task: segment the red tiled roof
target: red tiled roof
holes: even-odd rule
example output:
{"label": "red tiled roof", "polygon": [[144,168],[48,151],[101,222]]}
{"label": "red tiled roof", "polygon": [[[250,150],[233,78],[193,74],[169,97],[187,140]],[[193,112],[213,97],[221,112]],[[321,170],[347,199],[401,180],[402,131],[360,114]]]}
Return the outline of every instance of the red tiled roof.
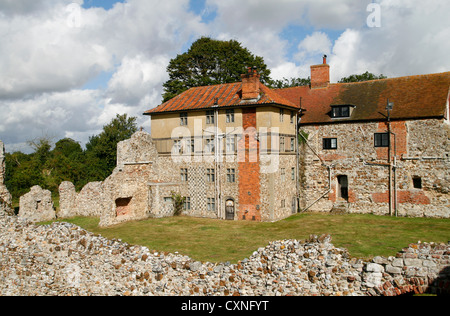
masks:
{"label": "red tiled roof", "polygon": [[404,77],[353,83],[346,83],[330,84],[328,88],[312,89],[307,86],[275,90],[278,94],[294,103],[299,107],[306,110],[302,118],[301,124],[339,123],[344,119],[333,119],[330,117],[331,105],[353,105],[355,108],[350,118],[343,120],[348,121],[385,120],[387,99],[394,103],[394,107],[391,113],[392,120],[400,119],[441,118],[445,116],[447,103],[449,98],[450,84],[450,71],[445,73]]}
{"label": "red tiled roof", "polygon": [[144,115],[150,115],[160,113],[187,111],[205,109],[251,105],[256,105],[275,104],[293,108],[297,108],[296,104],[281,96],[273,90],[268,88],[263,84],[259,82],[260,95],[260,99],[256,101],[249,100],[249,101],[242,100],[242,82],[237,83],[223,84],[218,85],[206,86],[192,88],[155,108],[144,113]]}

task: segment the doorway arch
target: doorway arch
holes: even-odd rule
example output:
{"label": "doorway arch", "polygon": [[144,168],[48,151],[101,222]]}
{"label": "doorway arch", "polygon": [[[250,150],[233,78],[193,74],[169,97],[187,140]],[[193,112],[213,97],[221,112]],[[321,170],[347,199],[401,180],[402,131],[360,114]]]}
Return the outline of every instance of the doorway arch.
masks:
{"label": "doorway arch", "polygon": [[234,199],[230,198],[227,198],[225,204],[225,219],[228,220],[234,220],[235,218],[235,203]]}

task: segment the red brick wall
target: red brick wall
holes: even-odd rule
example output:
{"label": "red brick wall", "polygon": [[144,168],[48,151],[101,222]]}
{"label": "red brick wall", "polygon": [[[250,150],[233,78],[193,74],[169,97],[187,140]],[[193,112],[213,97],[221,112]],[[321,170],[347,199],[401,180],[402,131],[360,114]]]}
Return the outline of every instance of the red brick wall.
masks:
{"label": "red brick wall", "polygon": [[[240,220],[261,221],[260,204],[261,206],[260,172],[259,155],[258,156],[259,142],[256,141],[256,108],[243,109],[243,129],[248,131],[254,128],[253,132],[250,132],[248,137],[246,137],[240,140],[238,145],[240,150],[245,150],[245,161],[239,163],[239,204],[238,217]],[[250,161],[250,156],[257,157],[255,161]],[[250,153],[255,153],[256,150],[256,155],[251,155]]]}
{"label": "red brick wall", "polygon": [[[403,155],[407,155],[407,129],[405,121],[396,121],[391,123],[391,129],[392,133],[396,134],[395,140],[396,146],[396,154],[398,159]],[[377,158],[385,160],[388,158],[388,148],[384,147],[376,147],[377,154]],[[384,133],[388,131],[388,126],[386,122],[382,122],[378,124],[377,133]],[[394,157],[394,137],[395,136],[391,135],[391,157]]]}
{"label": "red brick wall", "polygon": [[321,65],[311,66],[311,87],[312,89],[317,88],[321,88],[328,87],[328,86],[330,82],[330,66],[326,64]]}
{"label": "red brick wall", "polygon": [[[423,191],[409,190],[398,190],[397,193],[397,199],[398,203],[406,203],[422,205],[427,205],[431,203],[430,199],[427,197]],[[378,203],[389,203],[389,192],[383,192],[381,193],[372,193],[373,202]]]}

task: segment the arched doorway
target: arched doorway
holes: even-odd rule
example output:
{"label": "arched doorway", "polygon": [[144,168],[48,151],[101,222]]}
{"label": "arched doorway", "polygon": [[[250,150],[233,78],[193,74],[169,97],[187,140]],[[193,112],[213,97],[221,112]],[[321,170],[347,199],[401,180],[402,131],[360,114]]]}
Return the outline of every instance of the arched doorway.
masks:
{"label": "arched doorway", "polygon": [[227,199],[225,205],[226,220],[234,220],[235,218],[235,203],[233,199]]}

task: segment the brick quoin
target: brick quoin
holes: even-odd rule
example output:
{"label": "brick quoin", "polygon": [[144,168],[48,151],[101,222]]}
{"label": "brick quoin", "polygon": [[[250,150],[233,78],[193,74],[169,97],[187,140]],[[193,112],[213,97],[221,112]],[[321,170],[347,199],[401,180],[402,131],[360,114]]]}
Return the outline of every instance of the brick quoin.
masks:
{"label": "brick quoin", "polygon": [[[395,134],[396,148],[396,153],[397,157],[401,157],[403,155],[407,155],[407,129],[405,121],[395,121],[391,123],[391,132]],[[378,159],[382,159],[386,160],[388,156],[388,148],[384,147],[377,147],[376,150]],[[386,133],[388,130],[388,126],[386,122],[382,122],[378,124],[377,133]],[[391,156],[394,157],[394,137],[395,136],[391,135]]]}
{"label": "brick quoin", "polygon": [[[243,137],[239,142],[239,150],[245,150],[245,161],[239,163],[239,204],[238,217],[240,220],[257,221],[261,221],[261,215],[260,211],[261,201],[260,176],[259,149],[259,142],[256,141],[256,108],[243,109],[243,127],[244,131],[254,129],[254,133],[249,133],[248,137]],[[250,161],[250,157],[256,157],[256,161]]]}
{"label": "brick quoin", "polygon": [[[427,205],[431,204],[430,199],[425,195],[423,191],[405,190],[407,191],[397,191],[398,203],[407,203],[421,205]],[[374,203],[389,203],[389,192],[383,192],[381,193],[372,193],[372,198]]]}

